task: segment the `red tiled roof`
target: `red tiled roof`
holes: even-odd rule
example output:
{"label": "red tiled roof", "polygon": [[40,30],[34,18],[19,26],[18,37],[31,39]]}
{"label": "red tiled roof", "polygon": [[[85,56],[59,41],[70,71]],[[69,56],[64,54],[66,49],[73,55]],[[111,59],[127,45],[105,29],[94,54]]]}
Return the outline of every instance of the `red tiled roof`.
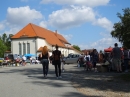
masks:
{"label": "red tiled roof", "polygon": [[21,36],[25,36],[29,38],[30,37],[37,37],[44,38],[48,43],[52,45],[56,45],[56,44],[61,47],[65,47],[65,45],[60,41],[61,39],[64,43],[68,43],[69,44],[67,41],[62,35],[58,34],[57,35],[53,32],[44,28],[38,26],[31,23],[30,23],[22,29],[12,37],[10,38],[13,39],[20,38]]}
{"label": "red tiled roof", "polygon": [[[43,48],[44,47],[40,47],[37,51],[38,52],[42,52]],[[52,51],[50,49],[47,50]]]}
{"label": "red tiled roof", "polygon": [[64,43],[71,44],[69,43],[68,43],[66,39],[61,35],[56,32],[55,34],[57,38],[64,42]]}

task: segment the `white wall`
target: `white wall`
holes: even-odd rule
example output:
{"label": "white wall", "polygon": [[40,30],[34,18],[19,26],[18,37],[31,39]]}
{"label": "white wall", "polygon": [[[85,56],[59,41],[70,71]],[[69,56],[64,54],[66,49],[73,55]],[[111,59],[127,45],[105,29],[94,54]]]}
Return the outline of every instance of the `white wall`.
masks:
{"label": "white wall", "polygon": [[[30,53],[33,54],[37,55],[37,57],[40,52],[37,52],[37,50],[41,47],[45,46],[45,44],[48,48],[48,49],[52,51],[52,50],[56,50],[55,49],[54,45],[52,49],[52,45],[51,45],[48,43],[47,43],[45,39],[37,38],[21,38],[19,39],[13,39],[11,42],[11,50],[13,54],[19,54],[19,43],[21,43],[22,45],[22,53],[23,55],[23,43],[30,43]],[[59,46],[59,49],[64,56],[68,56],[69,53],[80,54],[80,53],[74,50],[73,50],[66,48],[60,48]],[[26,54],[27,52],[27,44],[26,46]],[[49,52],[51,56],[52,53],[53,52]]]}
{"label": "white wall", "polygon": [[36,42],[37,40],[37,49],[39,49],[39,48],[44,46],[48,44],[47,43],[45,39],[37,38]]}
{"label": "white wall", "polygon": [[[36,54],[36,50],[37,50],[35,47],[35,38],[22,38],[20,39],[16,39],[11,41],[11,49],[13,54],[19,54],[19,42],[20,44],[21,42],[22,46],[21,50],[22,48],[22,53],[23,55],[23,43],[30,43],[30,53],[32,54]],[[27,44],[26,46],[26,54],[27,52]]]}

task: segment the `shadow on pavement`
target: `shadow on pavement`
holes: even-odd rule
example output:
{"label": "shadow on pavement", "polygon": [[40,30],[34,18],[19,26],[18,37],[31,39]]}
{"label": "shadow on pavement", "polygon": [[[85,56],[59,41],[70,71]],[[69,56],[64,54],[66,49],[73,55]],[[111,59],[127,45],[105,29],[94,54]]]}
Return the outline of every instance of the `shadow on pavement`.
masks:
{"label": "shadow on pavement", "polygon": [[[120,74],[110,72],[108,73],[96,73],[92,71],[87,71],[89,72],[84,71],[83,68],[79,68],[73,65],[70,65],[67,70],[62,74],[63,78],[59,80],[66,81],[68,81],[72,83],[72,85],[76,84],[75,88],[88,88],[97,89],[101,91],[105,91],[110,90],[114,92],[126,92],[126,93],[130,92],[130,84],[128,83],[123,82],[119,80],[114,80],[113,78]],[[42,72],[42,68],[19,68],[17,69],[11,69],[8,71],[1,71],[0,73],[16,73],[16,72],[22,75],[24,75],[28,77],[30,79],[36,79],[31,83],[38,85],[47,85],[55,87],[66,87],[69,85],[65,84],[61,84],[63,83],[59,81],[59,83],[57,82],[56,84],[57,78],[56,80],[54,69],[50,69],[49,72],[50,77],[49,75],[46,81],[46,79],[44,80]],[[71,93],[67,93],[69,94],[65,94],[61,97],[66,97],[70,96],[72,97],[77,94]],[[99,97],[97,96],[91,96],[94,97]],[[84,96],[83,94],[82,96]],[[38,79],[40,80],[37,80]]]}

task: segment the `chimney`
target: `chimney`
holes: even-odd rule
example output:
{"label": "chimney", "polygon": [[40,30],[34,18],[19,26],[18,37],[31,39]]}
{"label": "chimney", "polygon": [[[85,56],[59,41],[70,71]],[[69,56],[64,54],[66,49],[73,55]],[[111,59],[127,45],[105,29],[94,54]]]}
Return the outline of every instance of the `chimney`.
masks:
{"label": "chimney", "polygon": [[55,30],[55,34],[57,37],[57,30]]}

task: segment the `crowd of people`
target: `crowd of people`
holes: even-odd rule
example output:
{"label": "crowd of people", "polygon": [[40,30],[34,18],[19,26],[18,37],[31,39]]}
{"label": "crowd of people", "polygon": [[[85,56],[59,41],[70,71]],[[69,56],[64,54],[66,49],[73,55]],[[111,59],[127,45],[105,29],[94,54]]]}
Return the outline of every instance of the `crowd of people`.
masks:
{"label": "crowd of people", "polygon": [[[84,67],[84,70],[89,71],[87,70],[92,70],[93,68],[94,72],[98,72],[96,68],[97,64],[98,63],[102,63],[104,64],[109,63],[106,65],[109,65],[109,70],[115,71],[118,72],[129,72],[129,65],[130,55],[130,51],[125,47],[124,46],[122,51],[120,47],[119,48],[117,42],[116,44],[115,42],[114,47],[111,52],[104,52],[100,51],[98,54],[98,51],[95,49],[94,48],[92,52],[89,51],[87,52],[83,55],[81,55],[77,61],[77,62],[79,66],[80,67]],[[64,72],[64,64],[63,55],[62,55],[60,50],[58,50],[58,45],[55,46],[56,50],[53,51],[51,56],[50,57],[49,52],[47,46],[44,46],[42,50],[41,55],[40,53],[37,60],[42,64],[43,68],[43,74],[44,78],[47,78],[49,66],[49,63],[52,63],[54,66],[55,70],[55,74],[57,79],[62,78],[61,73],[62,69]],[[18,61],[24,66],[26,65],[26,60],[28,59],[24,56],[22,56],[22,61]],[[33,59],[30,57],[29,59],[31,64],[33,63]]]}
{"label": "crowd of people", "polygon": [[123,49],[120,48],[116,42],[114,45],[114,47],[111,52],[104,52],[100,51],[99,54],[96,49],[92,49],[94,50],[91,52],[86,52],[84,56],[83,54],[80,58],[79,56],[78,62],[77,60],[79,66],[81,67],[85,67],[83,68],[88,71],[88,70],[92,70],[92,67],[96,73],[97,72],[96,65],[97,63],[102,64],[109,65],[108,67],[108,71],[122,72],[125,71],[123,72],[128,72],[130,67],[129,68],[130,53],[129,49],[128,49],[125,47],[123,47]]}
{"label": "crowd of people", "polygon": [[96,69],[96,65],[99,61],[99,55],[96,49],[92,49],[94,50],[91,52],[87,51],[89,52],[87,52],[83,55],[81,55],[77,61],[77,62],[79,66],[80,67],[84,67],[85,71],[86,69],[87,71],[92,69],[93,68],[95,72],[97,72]]}

